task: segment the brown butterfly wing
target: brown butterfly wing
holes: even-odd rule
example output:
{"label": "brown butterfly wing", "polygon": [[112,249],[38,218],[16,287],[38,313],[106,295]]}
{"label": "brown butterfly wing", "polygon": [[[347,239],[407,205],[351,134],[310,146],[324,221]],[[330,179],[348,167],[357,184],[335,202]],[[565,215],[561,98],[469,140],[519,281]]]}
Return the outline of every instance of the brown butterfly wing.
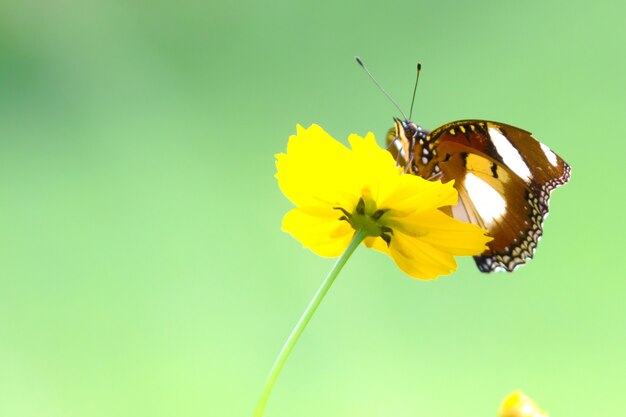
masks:
{"label": "brown butterfly wing", "polygon": [[551,190],[568,182],[571,174],[571,168],[566,162],[549,148],[532,137],[530,133],[515,127],[500,123],[488,122],[488,125],[492,125],[502,133],[516,149],[521,150],[520,154],[528,167],[532,174],[532,179],[531,186],[536,194],[539,194],[539,203],[546,206],[546,213]]}
{"label": "brown butterfly wing", "polygon": [[[475,259],[478,268],[485,273],[501,269],[511,271],[531,258],[542,234],[542,223],[547,213],[550,193],[554,188],[567,182],[570,176],[570,167],[557,155],[534,139],[530,133],[518,128],[500,123],[474,120],[467,120],[447,124],[433,131],[428,138],[444,182],[454,179],[467,219],[487,229],[494,240],[488,244],[489,249]],[[454,217],[460,217],[458,208]]]}

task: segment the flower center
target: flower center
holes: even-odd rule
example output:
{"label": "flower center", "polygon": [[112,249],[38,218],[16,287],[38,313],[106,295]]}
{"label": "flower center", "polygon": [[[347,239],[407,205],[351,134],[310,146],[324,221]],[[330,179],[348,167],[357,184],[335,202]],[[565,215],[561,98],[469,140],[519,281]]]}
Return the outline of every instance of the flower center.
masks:
{"label": "flower center", "polygon": [[362,191],[362,195],[352,213],[338,206],[334,208],[340,210],[345,214],[339,219],[348,221],[355,230],[361,230],[365,232],[367,236],[380,237],[389,245],[393,233],[392,229],[386,226],[381,218],[389,210],[385,209],[378,209],[369,189],[365,187]]}

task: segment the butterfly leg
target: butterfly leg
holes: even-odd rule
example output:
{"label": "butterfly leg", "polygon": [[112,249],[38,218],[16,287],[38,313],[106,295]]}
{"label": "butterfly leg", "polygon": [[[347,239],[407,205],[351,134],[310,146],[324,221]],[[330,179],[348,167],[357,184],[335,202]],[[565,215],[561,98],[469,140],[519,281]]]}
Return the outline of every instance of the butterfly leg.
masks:
{"label": "butterfly leg", "polygon": [[408,174],[406,173],[411,173],[411,168],[413,161],[413,156],[412,154],[409,160],[405,165],[404,168],[403,173]]}
{"label": "butterfly leg", "polygon": [[443,175],[443,173],[441,172],[434,174],[427,178],[428,181],[436,181],[441,179]]}
{"label": "butterfly leg", "polygon": [[397,135],[387,146],[386,150],[389,151],[390,151],[390,150],[395,144],[398,139]]}

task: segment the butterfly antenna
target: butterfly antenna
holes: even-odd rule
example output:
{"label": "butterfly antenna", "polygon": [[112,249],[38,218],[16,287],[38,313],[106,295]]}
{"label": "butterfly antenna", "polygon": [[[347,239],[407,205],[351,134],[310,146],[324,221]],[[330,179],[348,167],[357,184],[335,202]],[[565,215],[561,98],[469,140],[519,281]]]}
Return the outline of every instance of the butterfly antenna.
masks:
{"label": "butterfly antenna", "polygon": [[419,62],[417,65],[417,71],[416,80],[415,82],[413,94],[411,102],[410,112],[409,116],[409,120],[411,120],[414,102],[415,101],[416,91],[418,83],[419,77],[421,70],[421,65]]}
{"label": "butterfly antenna", "polygon": [[377,81],[366,67],[360,57],[356,56],[355,59],[356,61],[362,68],[367,74],[374,83],[379,89],[391,102],[398,110],[404,118],[404,119],[408,119],[407,118],[404,112],[402,111],[400,107],[396,102],[386,91]]}

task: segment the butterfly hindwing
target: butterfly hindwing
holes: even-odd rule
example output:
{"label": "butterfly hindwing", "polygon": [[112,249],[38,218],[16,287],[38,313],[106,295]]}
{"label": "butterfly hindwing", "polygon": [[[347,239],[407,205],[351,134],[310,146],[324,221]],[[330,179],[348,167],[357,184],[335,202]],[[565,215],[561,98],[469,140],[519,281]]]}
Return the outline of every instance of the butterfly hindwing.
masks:
{"label": "butterfly hindwing", "polygon": [[[491,159],[473,153],[460,152],[452,154],[448,161],[440,163],[444,182],[453,176],[455,180],[455,186],[459,193],[460,202],[469,220],[488,230],[493,239],[488,245],[489,249],[479,256],[474,257],[480,271],[487,272],[502,269],[511,271],[518,265],[525,263],[526,259],[531,257],[542,232],[541,225],[543,216],[538,208],[538,200],[529,190],[527,185],[506,167],[498,164]],[[453,211],[454,216],[458,216],[457,212]],[[497,176],[492,175],[495,169]],[[447,148],[442,143],[442,148]]]}

